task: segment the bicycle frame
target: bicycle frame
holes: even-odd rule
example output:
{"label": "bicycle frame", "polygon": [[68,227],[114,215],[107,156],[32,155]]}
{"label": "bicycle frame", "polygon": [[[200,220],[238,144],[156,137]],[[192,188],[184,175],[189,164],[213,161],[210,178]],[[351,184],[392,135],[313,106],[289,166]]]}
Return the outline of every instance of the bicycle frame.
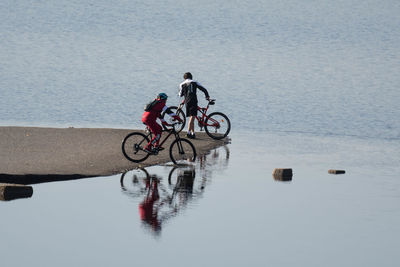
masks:
{"label": "bicycle frame", "polygon": [[[176,132],[175,128],[175,124],[172,124],[173,127],[169,129],[164,126],[164,125],[162,126],[163,128],[162,132],[168,132],[168,134],[161,142],[160,140],[159,146],[161,147],[172,134],[174,135],[176,140],[177,140],[178,150],[180,154],[184,154],[184,152],[182,144],[180,141],[180,137],[178,132]],[[152,133],[148,127],[146,125],[146,130],[150,132],[146,135],[151,141],[152,137]]]}
{"label": "bicycle frame", "polygon": [[[219,122],[213,119],[208,117],[207,112],[211,103],[212,106],[215,102],[215,99],[211,99],[213,100],[209,100],[207,106],[203,108],[202,108],[199,106],[197,106],[197,110],[201,113],[200,117],[199,115],[195,116],[201,128],[207,126],[212,126],[218,128],[219,128]],[[182,110],[184,103],[184,101],[181,101],[183,102],[179,105],[178,110]],[[207,122],[206,124],[205,122],[207,118],[211,123],[211,124]]]}
{"label": "bicycle frame", "polygon": [[[166,128],[163,124],[163,128],[162,132],[168,132],[168,135],[161,140],[159,144],[160,148],[173,133],[175,137],[177,139],[181,138],[180,137],[179,135],[176,131],[174,127],[170,129]],[[148,127],[146,125],[146,131],[150,132],[146,135],[151,141],[152,137],[152,133]]]}
{"label": "bicycle frame", "polygon": [[175,127],[178,123],[168,124],[173,127],[168,129],[164,124],[161,131],[168,131],[161,140],[157,140],[160,142],[157,147],[154,147],[150,150],[145,147],[151,144],[149,138],[153,139],[154,137],[150,130],[146,127],[144,132],[131,132],[123,139],[122,144],[122,151],[125,157],[129,160],[136,163],[141,162],[145,160],[151,155],[158,155],[160,150],[161,151],[166,148],[166,144],[165,144],[167,140],[172,134],[175,138],[170,142],[169,147],[169,154],[172,161],[176,164],[183,162],[194,162],[196,155],[196,150],[193,144],[188,140],[184,138],[180,138],[179,134]]}

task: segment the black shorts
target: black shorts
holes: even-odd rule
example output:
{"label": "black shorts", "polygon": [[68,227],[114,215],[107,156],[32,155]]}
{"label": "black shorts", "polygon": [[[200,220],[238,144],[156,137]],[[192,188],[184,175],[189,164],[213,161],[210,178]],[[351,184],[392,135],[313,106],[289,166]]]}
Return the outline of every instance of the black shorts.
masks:
{"label": "black shorts", "polygon": [[190,103],[186,104],[186,117],[195,116],[197,116],[197,103]]}

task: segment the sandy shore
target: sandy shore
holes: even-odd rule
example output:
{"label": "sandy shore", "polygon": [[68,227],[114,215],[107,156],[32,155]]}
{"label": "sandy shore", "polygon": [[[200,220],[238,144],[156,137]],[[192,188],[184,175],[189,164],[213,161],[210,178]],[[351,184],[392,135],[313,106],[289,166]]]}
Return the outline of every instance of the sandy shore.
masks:
{"label": "sandy shore", "polygon": [[[131,169],[170,162],[167,148],[156,156],[151,156],[145,161],[139,164],[128,161],[121,152],[121,144],[123,139],[128,133],[140,130],[124,129],[92,128],[50,128],[28,127],[0,127],[0,176],[41,176],[46,177],[69,176],[73,177],[92,176],[106,176],[121,173]],[[204,133],[197,133],[196,139],[191,140],[195,146],[199,156],[205,154],[210,150],[224,144],[227,140],[213,140]],[[173,139],[171,136],[164,146],[168,148]]]}

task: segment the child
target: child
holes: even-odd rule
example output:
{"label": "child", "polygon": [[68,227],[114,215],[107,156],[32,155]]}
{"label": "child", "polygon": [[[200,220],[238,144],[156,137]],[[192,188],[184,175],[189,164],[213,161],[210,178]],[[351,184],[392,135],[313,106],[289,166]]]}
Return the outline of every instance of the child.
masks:
{"label": "child", "polygon": [[[155,100],[150,103],[146,106],[145,111],[142,116],[142,122],[146,124],[154,136],[150,142],[145,146],[144,150],[149,153],[156,153],[163,148],[159,148],[159,141],[161,137],[162,132],[162,128],[156,121],[159,117],[163,125],[169,125],[165,120],[161,118],[161,113],[167,110],[166,102],[168,97],[165,93],[160,93]],[[167,113],[175,120],[182,121],[176,114],[172,112],[173,113]]]}

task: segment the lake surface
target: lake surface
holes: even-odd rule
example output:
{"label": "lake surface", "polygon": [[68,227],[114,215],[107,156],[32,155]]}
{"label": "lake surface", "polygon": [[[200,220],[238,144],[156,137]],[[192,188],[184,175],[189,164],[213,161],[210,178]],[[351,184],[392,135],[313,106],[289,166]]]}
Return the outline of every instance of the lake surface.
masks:
{"label": "lake surface", "polygon": [[[120,175],[33,185],[32,198],[0,202],[0,209],[3,219],[0,224],[2,263],[8,266],[91,266],[130,265],[152,266],[164,264],[183,266],[236,266],[399,266],[397,254],[400,237],[400,110],[398,106],[400,99],[400,3],[396,1],[265,1],[151,1],[33,1],[6,1],[0,2],[0,125],[18,125],[25,126],[142,128],[140,120],[144,105],[161,92],[166,92],[172,105],[179,103],[177,92],[184,72],[190,71],[217,101],[211,110],[225,112],[232,121],[231,143],[198,160],[194,169],[175,169],[170,164],[132,171]],[[292,181],[277,181],[272,176],[273,168],[292,168],[294,173]],[[345,175],[328,174],[329,169],[345,169]],[[200,104],[205,103],[200,93]]]}

